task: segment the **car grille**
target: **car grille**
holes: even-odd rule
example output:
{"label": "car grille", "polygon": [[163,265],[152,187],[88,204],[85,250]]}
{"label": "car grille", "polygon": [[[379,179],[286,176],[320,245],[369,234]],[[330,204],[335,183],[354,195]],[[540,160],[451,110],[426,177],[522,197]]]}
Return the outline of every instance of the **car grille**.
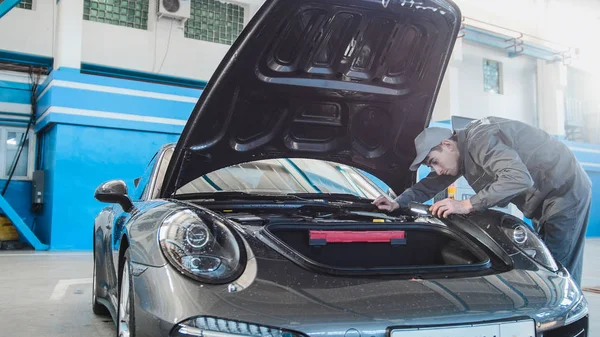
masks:
{"label": "car grille", "polygon": [[577,321],[565,326],[538,334],[538,337],[589,337],[588,332],[588,316],[585,316]]}

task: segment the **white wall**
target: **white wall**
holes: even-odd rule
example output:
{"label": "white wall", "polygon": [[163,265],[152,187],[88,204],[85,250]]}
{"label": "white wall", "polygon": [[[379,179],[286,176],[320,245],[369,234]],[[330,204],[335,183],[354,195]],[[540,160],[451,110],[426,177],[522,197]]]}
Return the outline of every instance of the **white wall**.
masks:
{"label": "white wall", "polygon": [[[441,96],[442,99],[434,112],[433,121],[446,120],[452,115],[456,115],[473,118],[479,118],[487,116],[500,116],[525,122],[536,125],[536,63],[534,59],[524,56],[513,58],[507,57],[504,51],[464,41],[461,48],[462,52],[461,60],[453,62],[446,73],[445,80],[455,87],[450,88],[458,94],[449,93]],[[502,78],[503,94],[488,93],[483,90],[483,59],[495,60],[502,63]],[[459,95],[451,100],[454,95]]]}
{"label": "white wall", "polygon": [[462,16],[471,18],[492,24],[523,32],[535,36],[539,36],[541,27],[539,23],[538,16],[543,17],[546,6],[546,0],[454,0],[461,10]]}
{"label": "white wall", "polygon": [[[520,32],[534,37],[544,39],[557,44],[579,50],[577,54],[571,59],[571,66],[595,73],[600,77],[600,65],[597,61],[600,57],[600,46],[597,42],[597,35],[600,30],[600,1],[596,0],[460,0],[453,0],[460,8],[463,15],[467,17]],[[549,44],[538,39],[525,38],[539,44]]]}
{"label": "white wall", "polygon": [[[514,58],[507,57],[504,51],[466,42],[464,50],[463,60],[459,68],[460,111],[463,116],[476,118],[490,115],[501,116],[533,124],[535,119],[535,88],[536,60],[525,56]],[[502,63],[502,80],[503,94],[484,92],[483,87],[483,59],[488,59]]]}
{"label": "white wall", "polygon": [[0,19],[0,50],[5,50],[14,52],[52,57],[53,53],[53,31],[54,5],[56,1],[50,0],[33,0],[33,10],[14,8]]}
{"label": "white wall", "polygon": [[[208,81],[230,46],[228,45],[185,38],[183,26],[179,23],[170,19],[164,18],[157,20],[156,13],[156,0],[150,0],[148,24],[148,31],[89,21],[83,21],[82,62],[98,64],[108,66],[189,78]],[[253,0],[241,0],[234,2],[244,6],[245,24],[260,6],[263,1]]]}
{"label": "white wall", "polygon": [[463,39],[457,39],[445,74],[436,100],[432,116],[432,121],[449,120],[454,115],[461,115],[460,106],[460,85],[458,81],[459,79],[459,68],[462,62],[463,54]]}
{"label": "white wall", "polygon": [[81,62],[82,47],[81,43],[82,39],[82,20],[84,9],[83,1],[78,0],[62,0],[57,5],[55,9],[55,31],[56,31],[54,43],[54,68],[57,69],[64,67],[79,69]]}
{"label": "white wall", "polygon": [[537,60],[537,72],[538,76],[537,85],[537,97],[539,116],[539,126],[543,129],[552,134],[561,136],[565,135],[565,106],[564,106],[566,78],[566,68],[560,63],[551,63],[541,60]]}
{"label": "white wall", "polygon": [[[61,20],[54,0],[33,0],[33,10],[14,8],[0,20],[0,50],[45,56],[55,56],[62,59],[69,55],[58,55],[62,49],[65,53],[72,47],[81,47],[81,61],[95,64],[202,80],[208,80],[230,46],[216,43],[184,38],[183,27],[169,19],[156,20],[156,0],[150,0],[149,8],[148,31],[83,20],[81,16],[75,19],[83,21],[81,46],[77,43],[61,41],[71,37],[77,29],[67,30],[59,36],[54,38],[55,22]],[[251,18],[264,2],[263,0],[238,0],[233,2],[245,7],[245,24]],[[78,67],[79,56],[74,56],[72,62],[59,62],[56,66]],[[58,5],[65,5],[62,0]],[[70,51],[70,55],[78,54]]]}

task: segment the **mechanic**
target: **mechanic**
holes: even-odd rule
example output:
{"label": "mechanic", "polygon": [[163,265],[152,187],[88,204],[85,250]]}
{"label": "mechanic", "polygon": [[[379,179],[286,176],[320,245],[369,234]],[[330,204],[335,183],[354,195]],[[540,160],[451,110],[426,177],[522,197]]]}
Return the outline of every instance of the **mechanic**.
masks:
{"label": "mechanic", "polygon": [[469,199],[459,201],[449,198],[434,203],[429,209],[436,217],[446,217],[451,214],[466,214],[496,206],[505,207],[511,202],[520,209],[527,218],[532,219],[534,227],[553,255],[563,264],[577,284],[581,283],[584,242],[591,203],[591,181],[568,147],[542,130],[521,122],[495,117],[489,117],[470,122],[464,129],[453,132],[445,128],[429,127],[415,138],[416,156],[409,170],[416,171],[421,164],[427,165],[433,172],[393,200],[385,196],[380,196],[373,202],[380,210],[393,211],[400,207],[406,207],[410,201],[425,202],[444,190],[462,175],[477,194]]}

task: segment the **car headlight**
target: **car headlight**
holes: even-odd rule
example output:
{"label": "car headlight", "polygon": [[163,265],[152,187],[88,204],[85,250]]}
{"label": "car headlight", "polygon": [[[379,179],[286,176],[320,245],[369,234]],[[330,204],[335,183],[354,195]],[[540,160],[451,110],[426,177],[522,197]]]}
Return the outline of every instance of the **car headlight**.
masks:
{"label": "car headlight", "polygon": [[554,272],[558,271],[558,267],[552,255],[546,246],[536,233],[532,230],[524,223],[515,218],[504,217],[502,223],[502,229],[512,243],[524,253],[548,269]]}
{"label": "car headlight", "polygon": [[182,273],[198,281],[213,284],[221,284],[233,281],[243,272],[246,256],[241,240],[234,234],[232,230],[220,220],[208,214],[187,209],[175,212],[164,219],[159,232],[159,240],[161,248],[168,261]]}
{"label": "car headlight", "polygon": [[589,311],[588,306],[588,302],[582,295],[579,301],[567,314],[566,320],[565,321],[565,325],[568,325],[578,320],[587,315]]}

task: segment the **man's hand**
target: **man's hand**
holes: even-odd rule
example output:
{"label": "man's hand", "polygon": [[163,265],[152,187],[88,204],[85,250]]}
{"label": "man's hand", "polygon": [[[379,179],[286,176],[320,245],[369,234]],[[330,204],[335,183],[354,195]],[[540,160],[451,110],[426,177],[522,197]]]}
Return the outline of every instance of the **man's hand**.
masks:
{"label": "man's hand", "polygon": [[451,214],[467,214],[474,210],[469,199],[460,201],[448,198],[437,202],[433,205],[430,208],[431,213],[439,218],[442,217],[447,218]]}
{"label": "man's hand", "polygon": [[387,197],[383,195],[380,196],[374,200],[372,204],[377,206],[379,210],[382,210],[390,212],[395,210],[399,208],[399,204],[395,201],[391,200]]}

